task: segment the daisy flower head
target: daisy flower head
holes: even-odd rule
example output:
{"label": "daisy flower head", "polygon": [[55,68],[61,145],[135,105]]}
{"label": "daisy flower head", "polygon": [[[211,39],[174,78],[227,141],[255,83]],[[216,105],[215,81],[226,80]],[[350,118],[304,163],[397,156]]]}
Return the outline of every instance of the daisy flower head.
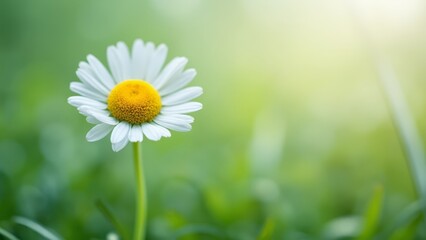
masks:
{"label": "daisy flower head", "polygon": [[86,139],[90,142],[98,141],[106,136],[111,132],[111,140],[113,151],[120,151],[130,142],[142,142],[144,138],[155,141],[171,136],[170,130],[183,132],[190,131],[194,118],[186,114],[202,109],[202,104],[192,101],[203,93],[202,87],[184,87],[192,81],[196,74],[194,69],[183,70],[188,61],[186,57],[176,57],[166,64],[167,48],[163,43],[157,46],[150,42],[145,43],[138,38],[130,50],[124,42],[119,42],[114,46],[108,46],[107,51],[108,70],[94,55],[87,55],[87,61],[80,62],[76,73],[81,82],[71,82],[70,90],[79,95],[68,98],[68,103],[77,108],[80,113],[85,116],[87,121],[96,125],[86,134]]}

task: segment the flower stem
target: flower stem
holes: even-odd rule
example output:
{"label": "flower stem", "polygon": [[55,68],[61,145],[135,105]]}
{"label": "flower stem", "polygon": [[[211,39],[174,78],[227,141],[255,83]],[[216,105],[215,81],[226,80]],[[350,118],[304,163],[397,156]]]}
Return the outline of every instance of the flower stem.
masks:
{"label": "flower stem", "polygon": [[143,172],[143,168],[141,150],[141,142],[133,142],[134,166],[135,170],[136,188],[136,212],[135,221],[134,236],[134,240],[141,240],[145,239],[145,235],[147,208],[146,209],[147,203],[145,184]]}

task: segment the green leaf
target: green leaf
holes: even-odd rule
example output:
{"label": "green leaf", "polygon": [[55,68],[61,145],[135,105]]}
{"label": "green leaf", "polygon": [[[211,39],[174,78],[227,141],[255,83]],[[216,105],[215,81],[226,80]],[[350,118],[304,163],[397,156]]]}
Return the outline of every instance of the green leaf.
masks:
{"label": "green leaf", "polygon": [[265,223],[258,237],[257,236],[257,240],[268,240],[272,239],[272,235],[275,228],[275,222],[272,218],[268,218]]}
{"label": "green leaf", "polygon": [[36,232],[42,236],[49,240],[59,240],[61,239],[48,230],[46,228],[35,222],[26,218],[17,216],[13,218],[13,221],[30,229]]}
{"label": "green leaf", "polygon": [[4,229],[0,227],[0,235],[4,236],[5,237],[10,240],[19,240],[19,239],[9,232]]}
{"label": "green leaf", "polygon": [[360,234],[357,240],[361,240],[372,239],[376,231],[380,218],[383,201],[383,197],[384,193],[383,188],[381,185],[375,187],[373,195],[368,205],[364,214],[363,222],[363,226]]}
{"label": "green leaf", "polygon": [[98,199],[95,204],[99,210],[104,216],[113,226],[119,234],[123,239],[129,239],[128,235],[124,227],[123,226],[117,219],[109,209],[102,201],[103,200]]}

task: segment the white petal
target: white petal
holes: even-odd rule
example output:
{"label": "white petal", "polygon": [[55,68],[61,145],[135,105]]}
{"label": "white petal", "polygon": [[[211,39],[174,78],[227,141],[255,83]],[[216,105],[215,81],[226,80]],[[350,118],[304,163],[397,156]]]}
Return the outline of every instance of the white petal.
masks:
{"label": "white petal", "polygon": [[73,96],[68,98],[68,103],[73,106],[78,107],[82,106],[83,105],[91,106],[100,109],[105,109],[107,108],[107,104],[94,100],[90,98],[79,96]]}
{"label": "white petal", "polygon": [[111,135],[111,142],[113,143],[117,143],[121,142],[124,138],[128,138],[131,127],[129,123],[123,121],[123,122],[118,123],[114,128]]}
{"label": "white petal", "polygon": [[98,120],[102,122],[110,125],[114,125],[118,124],[118,122],[115,118],[107,116],[97,113],[91,113],[92,116]]}
{"label": "white petal", "polygon": [[[77,70],[78,70],[82,71],[86,73],[90,76],[94,78],[101,84],[103,85],[102,81],[98,78],[96,73],[95,73],[93,69],[88,62],[81,61],[83,62],[80,62]],[[97,92],[102,93],[99,89],[91,87],[93,90]],[[86,83],[87,86],[91,86],[89,85]],[[83,81],[82,81],[83,83],[85,82]]]}
{"label": "white petal", "polygon": [[160,140],[162,136],[166,137],[170,137],[171,135],[169,131],[163,127],[153,123],[146,123],[142,125],[142,129],[144,134],[147,138],[151,140],[156,141]]}
{"label": "white petal", "polygon": [[118,83],[125,79],[123,77],[122,69],[118,54],[116,48],[113,46],[109,46],[107,49],[107,58],[109,66],[110,69],[113,77],[116,83]]}
{"label": "white petal", "polygon": [[203,89],[200,87],[189,87],[174,93],[168,96],[164,97],[161,101],[164,106],[176,105],[187,102],[193,99],[198,97],[203,93]]}
{"label": "white petal", "polygon": [[76,93],[89,98],[101,101],[102,102],[106,102],[107,97],[101,94],[96,91],[93,91],[91,87],[89,87],[84,84],[80,82],[71,82],[70,86],[70,90]]}
{"label": "white petal", "polygon": [[114,152],[117,152],[121,150],[127,145],[129,141],[128,137],[125,138],[121,141],[117,143],[112,143],[112,148]]}
{"label": "white petal", "polygon": [[81,63],[80,61],[78,66],[79,68],[89,72],[92,74],[94,74],[94,73],[91,66],[90,67],[89,63],[82,61]]}
{"label": "white petal", "polygon": [[161,137],[157,132],[153,126],[153,125],[146,123],[142,125],[142,129],[145,136],[149,139],[154,141],[158,141]]}
{"label": "white petal", "polygon": [[143,133],[141,125],[133,125],[131,130],[130,131],[129,138],[130,142],[142,142],[143,140]]}
{"label": "white petal", "polygon": [[77,108],[82,114],[91,115],[89,114],[93,112],[96,113],[101,114],[107,116],[111,115],[110,114],[109,110],[101,109],[91,106],[87,105],[83,105]]}
{"label": "white petal", "polygon": [[79,68],[76,73],[79,79],[84,83],[90,86],[94,89],[96,89],[100,93],[106,96],[109,94],[109,89],[105,87],[102,83],[89,72],[87,70],[80,68]]}
{"label": "white petal", "polygon": [[182,57],[177,57],[172,60],[164,69],[158,77],[156,78],[154,82],[152,82],[153,86],[157,89],[160,89],[163,85],[177,74],[180,73],[185,66],[188,61],[186,58]]}
{"label": "white petal", "polygon": [[148,67],[146,75],[144,79],[149,82],[153,82],[155,80],[164,64],[167,54],[168,49],[167,49],[166,45],[162,44],[155,50],[155,51],[152,55],[149,61],[149,67]]}
{"label": "white petal", "polygon": [[139,67],[142,68],[142,79],[146,80],[151,83],[154,80],[150,80],[146,79],[146,77],[148,70],[150,62],[149,62],[154,52],[155,48],[154,44],[152,42],[148,42],[143,50],[142,56],[140,60]]}
{"label": "white petal", "polygon": [[161,118],[166,117],[170,119],[175,119],[187,122],[188,123],[192,123],[194,122],[194,118],[192,116],[181,114],[160,114],[155,118]]}
{"label": "white petal", "polygon": [[102,110],[90,107],[91,106],[81,106],[77,108],[81,114],[86,115],[84,116],[89,116],[93,117],[99,121],[107,124],[114,125],[118,124],[118,120],[114,118],[109,116],[109,112],[105,110]]}
{"label": "white petal", "polygon": [[86,119],[87,122],[93,124],[101,124],[102,122],[91,116],[87,116]]}
{"label": "white petal", "polygon": [[124,79],[129,79],[131,75],[130,62],[130,57],[129,50],[126,44],[122,42],[118,42],[117,45],[118,54],[121,64],[123,76]]}
{"label": "white petal", "polygon": [[163,138],[164,137],[170,137],[171,135],[170,131],[164,127],[159,125],[155,123],[149,123],[155,126],[157,130]]}
{"label": "white petal", "polygon": [[156,123],[162,126],[171,130],[182,132],[187,132],[191,130],[192,128],[193,127],[189,124],[185,123],[179,123],[181,124],[175,123],[169,123],[158,120],[154,120]]}
{"label": "white petal", "polygon": [[202,109],[202,104],[197,102],[190,102],[182,104],[173,106],[166,106],[161,109],[161,113],[168,114],[178,113],[176,114],[184,113],[188,113],[197,111],[201,109]]}
{"label": "white petal", "polygon": [[132,78],[139,79],[144,79],[144,70],[145,66],[142,63],[145,52],[144,53],[145,49],[143,41],[141,39],[137,39],[134,43],[132,48],[131,61],[132,74]]}
{"label": "white petal", "polygon": [[193,128],[192,127],[188,122],[181,119],[175,118],[168,116],[157,116],[157,118],[153,121],[160,125],[169,129],[182,132],[186,132],[191,130]]}
{"label": "white petal", "polygon": [[194,118],[192,116],[180,114],[177,114],[173,115],[169,115],[179,119],[186,121],[189,123],[193,123],[194,122]]}
{"label": "white petal", "polygon": [[97,141],[103,138],[110,133],[114,126],[106,124],[99,124],[90,129],[89,131],[86,135],[86,137],[87,141],[92,142]]}
{"label": "white petal", "polygon": [[104,66],[96,57],[92,55],[88,55],[87,58],[88,61],[93,70],[96,74],[98,78],[99,79],[100,79],[102,83],[104,83],[106,87],[110,90],[115,86],[115,83],[112,78],[110,74]]}
{"label": "white petal", "polygon": [[160,95],[163,96],[171,93],[180,89],[190,83],[196,75],[196,73],[195,69],[189,69],[179,74],[172,78],[162,86],[159,90]]}
{"label": "white petal", "polygon": [[103,109],[99,109],[88,105],[84,105],[77,107],[77,110],[82,114],[86,116],[92,116],[94,114],[98,114],[102,115],[106,117],[109,117],[110,114],[108,110]]}

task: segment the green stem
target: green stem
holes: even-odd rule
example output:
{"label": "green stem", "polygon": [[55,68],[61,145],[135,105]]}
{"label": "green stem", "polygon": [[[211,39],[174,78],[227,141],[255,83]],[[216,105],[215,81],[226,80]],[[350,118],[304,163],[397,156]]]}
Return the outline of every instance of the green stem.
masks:
{"label": "green stem", "polygon": [[134,240],[141,240],[145,239],[145,233],[147,209],[147,202],[145,185],[143,173],[143,168],[141,150],[141,142],[134,142],[133,145],[134,163],[136,182],[136,212],[135,221],[134,236]]}

